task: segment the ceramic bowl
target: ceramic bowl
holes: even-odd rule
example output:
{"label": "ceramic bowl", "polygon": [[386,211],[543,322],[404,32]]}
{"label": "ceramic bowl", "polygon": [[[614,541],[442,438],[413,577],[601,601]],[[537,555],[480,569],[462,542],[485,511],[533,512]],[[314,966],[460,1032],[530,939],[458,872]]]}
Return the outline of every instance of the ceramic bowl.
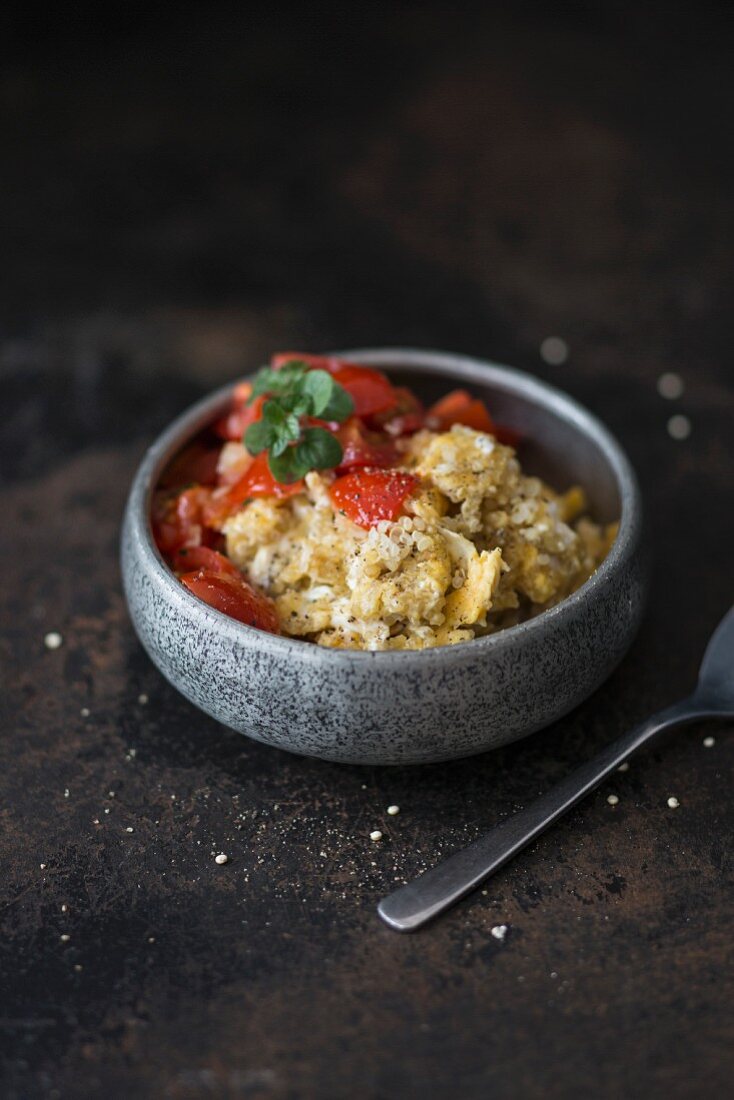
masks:
{"label": "ceramic bowl", "polygon": [[224,616],[189,594],[163,562],[152,540],[149,516],[152,489],[167,461],[192,437],[227,408],[232,386],[216,391],[178,418],[148,450],[132,483],[122,533],[122,574],[131,618],[142,643],[164,676],[195,705],[227,726],[280,749],[335,761],[368,764],[403,764],[446,760],[482,752],[516,740],[552,723],[585,699],[606,679],[625,653],[639,624],[644,602],[645,577],[639,488],[628,459],[608,430],[576,401],[525,373],[469,357],[407,349],[368,349],[336,354],[359,363],[378,367],[430,400],[461,385],[484,397],[498,422],[520,429],[527,440],[520,455],[525,471],[543,476],[559,490],[580,483],[588,493],[593,517],[602,522],[620,520],[619,533],[609,554],[594,576],[565,601],[522,624],[468,643],[422,651],[372,652],[326,649],[299,640],[267,634]]}

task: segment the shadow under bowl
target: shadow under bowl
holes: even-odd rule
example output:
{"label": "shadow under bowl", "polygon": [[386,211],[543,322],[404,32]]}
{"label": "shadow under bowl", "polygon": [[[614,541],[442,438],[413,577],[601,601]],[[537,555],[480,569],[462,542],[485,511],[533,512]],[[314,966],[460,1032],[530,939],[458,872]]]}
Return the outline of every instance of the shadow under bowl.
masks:
{"label": "shadow under bowl", "polygon": [[364,349],[336,354],[358,363],[378,367],[429,401],[460,385],[485,398],[496,421],[521,431],[523,470],[543,477],[559,491],[578,483],[586,490],[592,516],[601,523],[619,520],[619,532],[607,558],[592,577],[570,597],[525,623],[468,643],[419,651],[371,652],[327,649],[296,639],[266,634],[227,617],[190,595],[163,561],[153,542],[149,518],[152,493],[165,466],[178,451],[229,406],[233,385],[213,393],[179,417],[149,448],[133,481],[124,518],[121,548],[123,582],[131,618],[141,641],[159,670],[185,697],[224,725],[277,748],[334,761],[367,764],[410,764],[459,758],[504,745],[549,725],[587,698],[611,673],[630,645],[642,616],[646,584],[640,493],[633,470],[618,442],[596,418],[565,394],[522,372],[464,356],[408,349]]}

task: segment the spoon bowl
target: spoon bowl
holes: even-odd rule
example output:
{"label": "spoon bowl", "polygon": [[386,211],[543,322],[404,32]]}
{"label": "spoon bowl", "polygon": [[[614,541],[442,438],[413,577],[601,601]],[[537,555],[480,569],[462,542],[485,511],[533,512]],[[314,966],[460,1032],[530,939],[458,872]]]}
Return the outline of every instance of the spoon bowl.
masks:
{"label": "spoon bowl", "polygon": [[700,668],[698,682],[693,698],[711,705],[716,713],[727,714],[734,714],[734,608],[732,608],[722,620],[709,641]]}

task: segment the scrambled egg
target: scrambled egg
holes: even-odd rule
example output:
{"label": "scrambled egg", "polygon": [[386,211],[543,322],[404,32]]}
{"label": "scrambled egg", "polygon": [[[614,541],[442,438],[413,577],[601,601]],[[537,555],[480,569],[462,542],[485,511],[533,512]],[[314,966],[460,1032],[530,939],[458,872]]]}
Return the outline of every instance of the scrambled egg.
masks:
{"label": "scrambled egg", "polygon": [[604,558],[616,532],[613,526],[605,530],[581,517],[587,502],[578,487],[560,496],[540,480],[523,474],[513,448],[498,443],[491,435],[457,425],[445,433],[422,431],[404,441],[402,467],[419,477],[419,490],[406,501],[401,518],[364,530],[333,509],[328,493],[333,474],[308,473],[305,492],[282,500],[257,497],[223,524],[228,557],[274,600],[284,633],[326,646],[378,650],[423,648],[467,641],[525,619],[558,602],[584,582]]}

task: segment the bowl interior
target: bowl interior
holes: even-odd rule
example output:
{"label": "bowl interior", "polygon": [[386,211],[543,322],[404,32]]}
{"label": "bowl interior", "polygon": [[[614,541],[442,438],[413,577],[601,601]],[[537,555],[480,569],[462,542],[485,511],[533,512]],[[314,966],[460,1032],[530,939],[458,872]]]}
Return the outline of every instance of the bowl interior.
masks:
{"label": "bowl interior", "polygon": [[[381,350],[336,353],[346,359],[386,371],[396,384],[410,386],[428,405],[454,388],[466,388],[485,400],[496,423],[515,429],[522,437],[517,449],[524,472],[544,478],[558,492],[580,484],[587,496],[591,516],[600,524],[623,519],[629,499],[621,490],[635,478],[615,441],[597,420],[567,396],[518,371],[440,353]],[[231,387],[211,396],[173,425],[154,449],[157,461],[147,471],[147,500],[165,465],[198,433],[209,426],[229,406]]]}
{"label": "bowl interior", "polygon": [[512,385],[503,384],[494,379],[467,382],[464,378],[444,373],[427,375],[380,362],[380,368],[386,371],[397,384],[409,386],[428,404],[438,399],[452,388],[467,388],[485,400],[495,422],[515,429],[523,438],[517,449],[523,472],[540,477],[559,492],[577,484],[583,488],[589,501],[591,515],[597,522],[607,523],[619,520],[622,506],[618,476],[605,449],[601,447],[598,435],[583,421],[562,415],[558,408],[540,402],[533,394],[521,392]]}

